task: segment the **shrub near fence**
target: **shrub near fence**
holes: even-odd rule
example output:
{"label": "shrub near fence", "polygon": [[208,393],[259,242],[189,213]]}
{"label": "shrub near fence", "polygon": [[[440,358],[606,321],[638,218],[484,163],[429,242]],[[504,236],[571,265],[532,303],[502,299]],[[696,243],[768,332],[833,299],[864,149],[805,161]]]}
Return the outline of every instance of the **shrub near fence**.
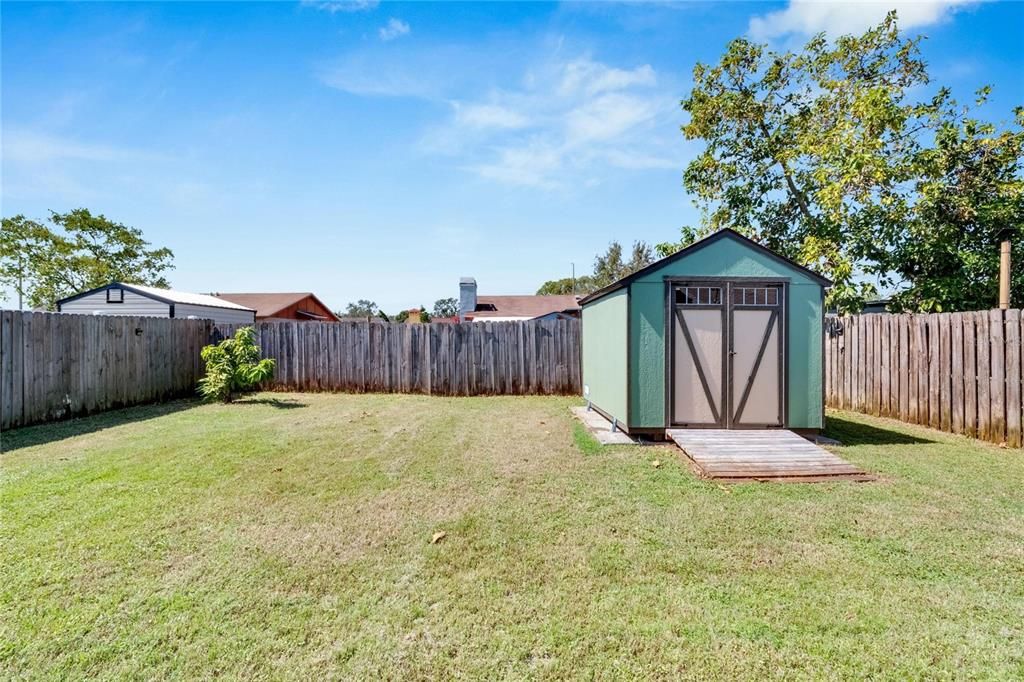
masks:
{"label": "shrub near fence", "polygon": [[1020,310],[995,310],[972,312],[928,314],[868,314],[841,318],[825,327],[834,329],[825,338],[826,398],[827,406],[884,416],[1015,447],[1022,446],[1022,316]]}
{"label": "shrub near fence", "polygon": [[[581,393],[580,326],[578,319],[460,324],[440,323],[416,325],[363,322],[262,322],[255,325],[263,356],[277,359],[275,378],[264,388],[305,391],[400,392],[452,395],[521,394],[577,394]],[[0,311],[0,430],[196,393],[196,383],[203,373],[200,349],[220,336],[232,333],[237,327],[214,326],[210,321]]]}

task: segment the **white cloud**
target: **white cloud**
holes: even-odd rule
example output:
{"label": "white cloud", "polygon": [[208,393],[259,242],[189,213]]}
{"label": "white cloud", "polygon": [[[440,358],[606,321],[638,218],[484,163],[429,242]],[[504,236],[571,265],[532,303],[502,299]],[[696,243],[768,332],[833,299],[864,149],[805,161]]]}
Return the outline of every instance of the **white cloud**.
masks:
{"label": "white cloud", "polygon": [[468,156],[474,160],[465,166],[486,180],[509,184],[550,189],[581,183],[592,183],[605,167],[635,170],[682,167],[683,161],[664,150],[676,138],[678,105],[674,98],[656,90],[657,76],[650,64],[630,69],[617,68],[585,58],[568,61],[552,61],[528,71],[520,88],[490,92],[485,102],[460,102],[446,128],[432,132],[425,146],[429,152]]}
{"label": "white cloud", "polygon": [[587,101],[565,114],[567,136],[570,141],[578,143],[613,139],[622,135],[631,129],[655,117],[658,113],[655,102],[651,98],[619,93],[608,93]]}
{"label": "white cloud", "polygon": [[553,188],[558,185],[553,176],[563,164],[564,150],[551,146],[546,141],[535,140],[523,146],[512,146],[499,149],[496,158],[471,167],[472,170],[485,179],[495,180],[507,184],[548,188]]}
{"label": "white cloud", "polygon": [[331,14],[340,13],[349,13],[367,11],[374,9],[379,5],[379,0],[302,0],[301,4],[304,6],[327,12]]}
{"label": "white cloud", "polygon": [[[5,198],[43,197],[51,200],[88,201],[103,193],[112,193],[123,190],[123,174],[118,174],[122,168],[150,167],[167,161],[168,157],[156,152],[85,141],[21,127],[12,127],[3,129],[2,159],[5,173],[3,192]],[[96,178],[105,173],[111,185],[100,191]]]}
{"label": "white cloud", "polygon": [[650,65],[643,65],[631,70],[612,68],[588,59],[579,59],[566,65],[559,89],[561,93],[570,95],[578,93],[595,94],[607,91],[619,90],[635,86],[652,86],[656,84],[655,72]]}
{"label": "white cloud", "polygon": [[[320,79],[329,86],[359,96],[411,97],[449,105],[449,115],[423,131],[416,147],[425,155],[450,157],[458,166],[492,182],[549,189],[599,182],[606,170],[615,169],[634,171],[683,167],[689,154],[678,131],[682,116],[678,103],[679,83],[663,87],[652,65],[614,66],[586,57],[564,58],[561,43],[552,47],[552,58],[532,62],[512,85],[496,88],[493,75],[504,70],[491,51],[480,54],[455,45],[401,53],[401,58],[379,46],[343,57],[320,69]],[[475,68],[455,68],[472,63]]]}
{"label": "white cloud", "polygon": [[332,63],[321,68],[319,74],[320,80],[330,87],[359,96],[406,97],[433,99],[442,97],[437,85],[438,80],[423,73],[416,73],[400,68],[392,68],[376,59],[376,55],[362,55]]}
{"label": "white cloud", "polygon": [[455,117],[457,124],[471,128],[484,129],[492,128],[501,129],[516,129],[525,127],[529,122],[525,115],[502,106],[491,104],[463,104],[459,102],[454,102]]}
{"label": "white cloud", "polygon": [[33,164],[41,164],[55,161],[68,160],[100,162],[111,161],[140,156],[139,152],[121,149],[107,145],[80,142],[72,139],[60,137],[28,130],[15,129],[4,131],[3,158],[6,162]]}
{"label": "white cloud", "polygon": [[770,39],[791,34],[812,34],[824,31],[831,36],[860,32],[880,22],[890,10],[896,9],[898,15],[900,29],[907,29],[925,26],[943,21],[960,8],[975,3],[979,0],[897,0],[886,2],[867,0],[858,2],[835,0],[790,0],[789,6],[782,10],[751,18],[749,25],[749,31],[752,37],[758,40]]}
{"label": "white cloud", "polygon": [[635,170],[660,169],[680,169],[682,165],[678,159],[672,159],[647,153],[618,150],[611,150],[605,153],[605,157],[610,164],[620,168]]}
{"label": "white cloud", "polygon": [[409,24],[401,20],[394,18],[390,18],[385,26],[381,27],[378,32],[381,40],[385,41],[389,41],[405,35],[409,34],[411,30]]}

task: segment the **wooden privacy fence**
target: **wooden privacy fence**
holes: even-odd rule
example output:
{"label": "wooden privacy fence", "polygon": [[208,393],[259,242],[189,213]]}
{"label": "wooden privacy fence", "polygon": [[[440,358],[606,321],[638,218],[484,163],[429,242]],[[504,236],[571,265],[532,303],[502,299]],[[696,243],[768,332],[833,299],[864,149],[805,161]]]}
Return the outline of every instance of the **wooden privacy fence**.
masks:
{"label": "wooden privacy fence", "polygon": [[[276,377],[264,388],[306,391],[403,392],[449,395],[526,394],[577,394],[581,392],[580,325],[578,319],[461,324],[439,323],[418,325],[363,322],[264,322],[254,325],[264,355],[277,360]],[[0,428],[4,429],[192,394],[203,371],[200,350],[206,343],[233,332],[237,327],[214,326],[211,321],[0,311]]]}
{"label": "wooden privacy fence", "polygon": [[1022,446],[1022,316],[1020,310],[993,310],[973,312],[926,314],[871,314],[827,319],[825,346],[826,378],[826,405],[891,418],[1016,447]]}
{"label": "wooden privacy fence", "polygon": [[150,317],[116,317],[0,310],[0,429],[43,422],[120,407],[194,394],[196,383],[203,373],[200,351],[209,338],[211,323],[199,320],[178,320]]}
{"label": "wooden privacy fence", "polygon": [[[276,375],[268,387],[301,391],[394,392],[447,395],[536,394],[581,394],[581,323],[574,319],[536,321],[410,324],[351,322],[265,322],[254,325],[263,356],[277,359]],[[238,326],[219,326],[216,331],[224,336],[231,334]]]}

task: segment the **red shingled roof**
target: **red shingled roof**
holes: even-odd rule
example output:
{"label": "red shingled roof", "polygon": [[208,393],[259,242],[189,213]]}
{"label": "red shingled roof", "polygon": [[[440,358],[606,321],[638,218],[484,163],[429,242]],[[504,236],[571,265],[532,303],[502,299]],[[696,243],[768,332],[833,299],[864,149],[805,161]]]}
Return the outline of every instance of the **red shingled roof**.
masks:
{"label": "red shingled roof", "polygon": [[[256,310],[256,318],[263,318],[271,317],[307,297],[311,297],[319,303],[325,310],[330,311],[312,292],[264,293],[219,293],[212,294],[219,298]],[[331,313],[328,319],[336,321],[338,318]],[[310,316],[310,320],[317,318]]]}
{"label": "red shingled roof", "polygon": [[[471,319],[515,317],[531,319],[559,312],[578,312],[580,307],[576,297],[572,295],[513,295],[495,296],[479,295],[477,299],[477,310],[466,315]],[[493,306],[493,310],[485,309],[489,306]]]}

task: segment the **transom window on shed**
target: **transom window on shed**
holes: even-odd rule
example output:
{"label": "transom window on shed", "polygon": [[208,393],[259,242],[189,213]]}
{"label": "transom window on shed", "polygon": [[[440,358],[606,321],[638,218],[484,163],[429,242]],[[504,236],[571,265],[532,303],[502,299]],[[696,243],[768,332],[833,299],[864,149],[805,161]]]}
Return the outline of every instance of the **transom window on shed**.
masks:
{"label": "transom window on shed", "polygon": [[124,290],[121,288],[111,288],[106,290],[106,297],[107,303],[123,303],[124,299],[123,298]]}
{"label": "transom window on shed", "polygon": [[677,288],[675,294],[676,303],[680,305],[696,305],[719,306],[722,302],[721,287],[687,286]]}
{"label": "transom window on shed", "polygon": [[732,291],[732,301],[733,305],[755,306],[773,306],[778,305],[779,299],[779,287],[734,287]]}

